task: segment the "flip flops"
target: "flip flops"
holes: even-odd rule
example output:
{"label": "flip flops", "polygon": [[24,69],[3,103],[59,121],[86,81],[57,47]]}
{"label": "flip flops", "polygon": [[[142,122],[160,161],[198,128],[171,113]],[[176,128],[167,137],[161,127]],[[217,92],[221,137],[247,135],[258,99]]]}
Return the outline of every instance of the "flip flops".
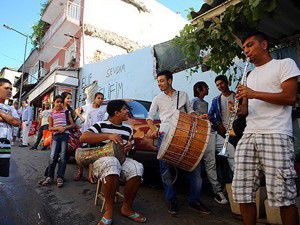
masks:
{"label": "flip flops", "polygon": [[143,217],[145,216],[136,212],[135,213],[129,216],[125,215],[122,215],[125,217],[135,222],[140,223],[145,223],[147,219],[145,218],[147,217]]}
{"label": "flip flops", "polygon": [[113,223],[112,219],[107,219],[104,217],[102,217],[98,224],[99,225],[111,225]]}

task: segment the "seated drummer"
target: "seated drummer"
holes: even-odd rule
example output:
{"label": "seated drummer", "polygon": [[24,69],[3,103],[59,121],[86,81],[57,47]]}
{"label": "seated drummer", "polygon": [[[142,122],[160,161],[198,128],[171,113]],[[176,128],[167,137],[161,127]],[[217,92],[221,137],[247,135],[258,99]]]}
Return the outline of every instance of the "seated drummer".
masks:
{"label": "seated drummer", "polygon": [[[149,112],[147,123],[151,130],[152,136],[158,136],[158,132],[157,127],[152,123],[157,112],[161,121],[159,132],[160,133],[157,148],[159,150],[164,134],[168,132],[170,120],[176,110],[179,110],[196,116],[197,115],[192,108],[187,93],[182,91],[177,91],[172,87],[173,75],[170,71],[163,71],[157,75],[158,86],[162,92],[153,99]],[[190,193],[188,198],[189,206],[193,209],[200,213],[206,214],[210,214],[210,210],[205,207],[200,201],[200,196],[202,187],[201,168],[200,163],[194,171],[184,173],[190,184]],[[161,178],[164,186],[165,197],[168,203],[168,210],[171,215],[176,215],[179,209],[177,201],[176,192],[173,184],[174,182],[174,178],[171,173],[172,167],[166,161],[161,160],[159,161]],[[202,115],[201,118],[207,117],[207,115]]]}
{"label": "seated drummer", "polygon": [[[126,158],[125,162],[121,165],[119,161],[116,157],[103,157],[94,162],[93,167],[94,174],[97,178],[102,180],[104,185],[104,196],[106,203],[106,210],[99,224],[112,224],[113,211],[113,207],[115,196],[117,190],[119,179],[120,178],[125,180],[124,199],[121,209],[121,214],[136,222],[145,222],[146,218],[133,210],[132,205],[137,192],[142,180],[143,170],[143,165],[140,163],[130,158]],[[133,132],[131,127],[122,123],[128,119],[128,107],[125,101],[119,100],[113,100],[108,103],[107,108],[107,112],[110,120],[98,122],[81,135],[80,141],[83,143],[87,143],[92,145],[104,143],[111,141],[124,146],[124,152],[127,153],[132,149],[133,145],[133,137],[132,139]]]}

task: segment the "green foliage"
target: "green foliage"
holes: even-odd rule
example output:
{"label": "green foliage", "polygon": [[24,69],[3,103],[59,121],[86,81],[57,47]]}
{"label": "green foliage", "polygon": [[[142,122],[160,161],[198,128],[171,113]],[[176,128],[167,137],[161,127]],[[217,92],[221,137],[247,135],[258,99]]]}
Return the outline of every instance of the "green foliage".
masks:
{"label": "green foliage", "polygon": [[[250,28],[252,29],[257,27],[259,21],[265,13],[270,13],[275,10],[280,0],[243,0],[238,5],[228,7],[224,13],[214,20],[204,21],[198,21],[197,25],[188,24],[181,30],[179,38],[175,41],[177,45],[181,46],[184,53],[190,61],[196,61],[199,65],[202,64],[205,55],[209,54],[209,57],[206,57],[205,64],[218,74],[226,74],[230,77],[234,78],[228,69],[231,67],[235,67],[234,62],[235,58],[244,59],[245,57],[241,49],[235,41],[236,39],[233,34],[237,34],[243,28]],[[233,68],[232,72],[236,71],[238,68]],[[199,69],[198,65],[194,71]]]}
{"label": "green foliage", "polygon": [[[33,30],[32,34],[30,36],[31,42],[34,47],[35,48],[39,46],[40,42],[45,34],[49,26],[49,24],[45,22],[40,19],[36,24],[32,26],[32,30]],[[40,16],[42,16],[46,9],[49,4],[49,1],[45,2],[46,3],[41,4]]]}

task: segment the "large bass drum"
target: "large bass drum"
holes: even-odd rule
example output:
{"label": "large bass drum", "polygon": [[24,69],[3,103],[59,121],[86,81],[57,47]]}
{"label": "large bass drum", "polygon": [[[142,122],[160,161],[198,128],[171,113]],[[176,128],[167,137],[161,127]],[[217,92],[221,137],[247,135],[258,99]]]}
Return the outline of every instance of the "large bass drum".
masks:
{"label": "large bass drum", "polygon": [[201,119],[199,117],[190,115],[177,110],[174,114],[170,122],[170,128],[168,132],[164,135],[158,154],[157,158],[160,160],[164,160],[170,164],[187,171],[193,171],[197,166],[202,158],[207,146],[209,140],[211,127],[209,121]]}

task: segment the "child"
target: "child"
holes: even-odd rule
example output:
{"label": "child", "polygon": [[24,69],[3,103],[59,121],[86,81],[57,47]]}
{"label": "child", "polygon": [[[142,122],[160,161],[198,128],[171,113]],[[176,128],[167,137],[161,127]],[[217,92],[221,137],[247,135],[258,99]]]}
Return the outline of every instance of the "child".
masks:
{"label": "child", "polygon": [[[63,107],[63,100],[62,96],[58,95],[54,97],[54,105],[53,109],[48,118],[49,124],[49,130],[53,131],[53,141],[51,146],[50,163],[47,172],[47,177],[42,184],[44,186],[51,184],[54,178],[55,167],[58,161],[59,163],[57,174],[57,187],[63,187],[63,180],[67,163],[66,158],[67,145],[69,137],[69,132],[68,130],[74,128],[74,123],[70,114],[70,112]],[[67,117],[70,122],[70,125],[67,125]]]}

